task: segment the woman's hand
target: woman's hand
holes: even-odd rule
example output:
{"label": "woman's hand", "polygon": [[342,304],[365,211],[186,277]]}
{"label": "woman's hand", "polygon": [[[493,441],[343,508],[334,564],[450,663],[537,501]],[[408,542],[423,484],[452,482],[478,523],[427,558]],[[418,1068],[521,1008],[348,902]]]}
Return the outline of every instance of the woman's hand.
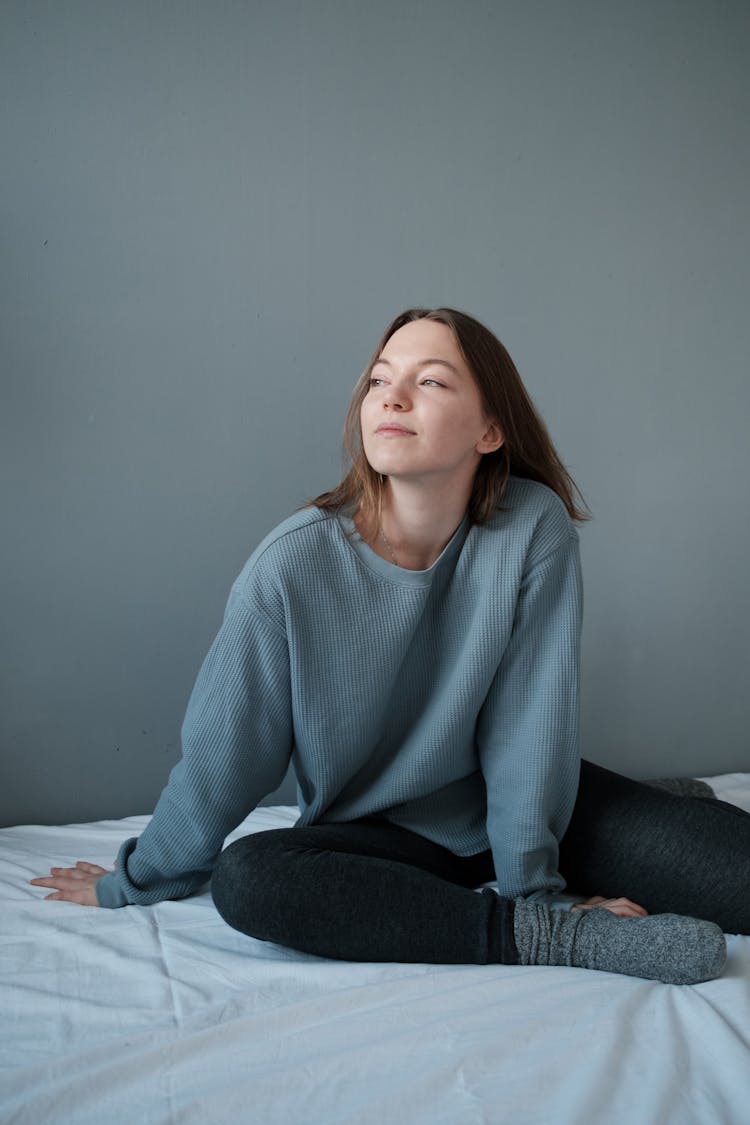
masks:
{"label": "woman's hand", "polygon": [[96,885],[99,879],[109,873],[106,869],[95,864],[79,861],[71,868],[51,867],[49,876],[36,878],[30,881],[32,885],[53,888],[53,893],[46,895],[44,899],[61,900],[88,906],[99,906],[96,894]]}
{"label": "woman's hand", "polygon": [[626,898],[607,899],[601,896],[594,896],[584,902],[573,906],[570,911],[587,910],[598,908],[606,909],[618,916],[625,917],[645,917],[648,913],[644,908]]}

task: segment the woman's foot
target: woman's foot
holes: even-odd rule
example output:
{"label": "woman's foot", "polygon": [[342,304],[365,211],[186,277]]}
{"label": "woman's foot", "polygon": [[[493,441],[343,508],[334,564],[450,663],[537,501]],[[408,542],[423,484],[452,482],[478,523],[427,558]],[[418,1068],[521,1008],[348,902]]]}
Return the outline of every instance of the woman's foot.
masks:
{"label": "woman's foot", "polygon": [[721,929],[714,923],[673,914],[657,914],[639,918],[618,917],[605,909],[571,912],[550,909],[540,904],[518,900],[515,904],[514,931],[521,964],[572,966],[611,972],[676,984],[694,984],[714,979],[720,975],[726,962],[726,942]]}

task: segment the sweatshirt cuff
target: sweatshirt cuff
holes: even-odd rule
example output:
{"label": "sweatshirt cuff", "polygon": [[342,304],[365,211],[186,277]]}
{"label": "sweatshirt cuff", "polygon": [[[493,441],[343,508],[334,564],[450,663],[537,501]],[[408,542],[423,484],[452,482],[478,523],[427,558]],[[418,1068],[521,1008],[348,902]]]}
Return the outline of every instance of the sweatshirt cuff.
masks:
{"label": "sweatshirt cuff", "polygon": [[128,905],[127,899],[118,881],[116,872],[111,872],[99,879],[96,885],[96,896],[100,907],[109,908],[119,908]]}
{"label": "sweatshirt cuff", "polygon": [[114,871],[104,876],[97,882],[96,893],[99,905],[105,908],[119,908],[133,903],[133,898],[128,896],[128,892],[131,886],[127,871],[127,862],[138,841],[138,837],[133,837],[124,841],[119,849]]}

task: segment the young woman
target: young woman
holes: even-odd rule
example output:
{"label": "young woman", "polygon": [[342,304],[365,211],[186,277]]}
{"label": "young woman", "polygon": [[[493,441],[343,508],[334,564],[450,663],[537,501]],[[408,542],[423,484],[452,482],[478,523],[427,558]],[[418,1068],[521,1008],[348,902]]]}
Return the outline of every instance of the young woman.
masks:
{"label": "young woman", "polygon": [[[142,836],[123,843],[114,872],[84,862],[33,881],[58,899],[110,908],[189,895],[211,876],[214,901],[227,923],[252,936],[335,959],[447,963],[566,964],[688,984],[719,975],[726,957],[722,928],[750,933],[750,816],[720,802],[673,795],[584,763],[579,784],[578,695],[581,599],[575,491],[503,345],[475,319],[451,309],[413,310],[401,314],[387,329],[355,390],[346,428],[352,468],[340,485],[283,523],[260,544],[233,586],[222,626],[198,676],[183,726],[183,753]],[[290,760],[296,773],[301,814],[296,827],[247,836],[221,853],[224,838],[284,778]]]}

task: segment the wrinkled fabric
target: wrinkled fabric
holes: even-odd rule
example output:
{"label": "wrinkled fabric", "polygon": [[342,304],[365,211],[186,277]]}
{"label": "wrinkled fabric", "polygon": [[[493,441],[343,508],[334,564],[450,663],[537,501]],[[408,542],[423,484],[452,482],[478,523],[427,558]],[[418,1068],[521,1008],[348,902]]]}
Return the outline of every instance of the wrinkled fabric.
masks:
{"label": "wrinkled fabric", "polygon": [[[81,858],[108,865],[119,841],[143,831],[147,817],[59,828],[35,826],[0,830],[0,1119],[22,1125],[204,1125],[208,1121],[235,1121],[263,1125],[338,1125],[400,1120],[416,1125],[518,1121],[528,1125],[579,1125],[583,1121],[633,1125],[633,1121],[680,1125],[746,1120],[750,1063],[750,938],[729,937],[729,962],[722,979],[687,988],[571,968],[345,963],[299,954],[240,935],[219,919],[207,891],[180,902],[110,911],[48,901],[27,880],[57,863],[69,865]],[[293,825],[298,810],[260,808],[233,835]],[[717,795],[750,806],[750,775],[731,775]]]}

